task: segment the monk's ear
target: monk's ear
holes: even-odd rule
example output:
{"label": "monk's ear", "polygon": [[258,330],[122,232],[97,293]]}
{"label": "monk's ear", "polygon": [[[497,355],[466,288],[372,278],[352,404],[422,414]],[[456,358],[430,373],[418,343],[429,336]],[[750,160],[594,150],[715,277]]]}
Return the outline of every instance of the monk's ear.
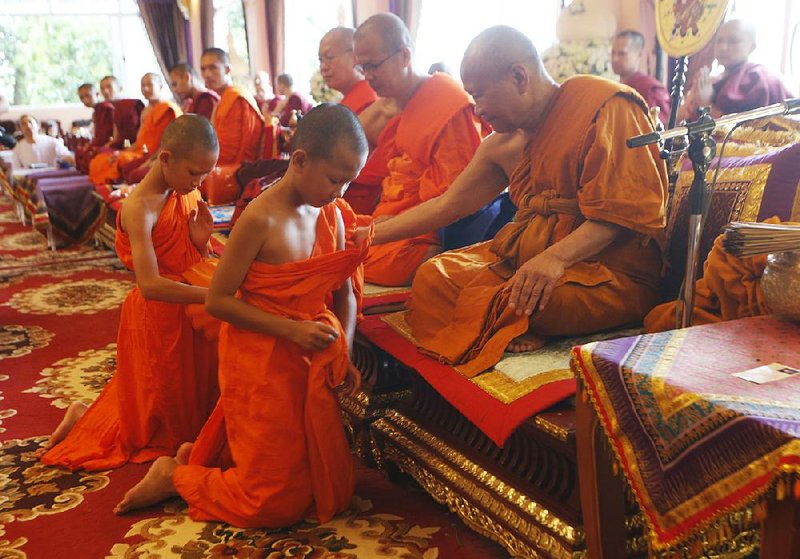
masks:
{"label": "monk's ear", "polygon": [[402,63],[404,68],[412,66],[411,59],[411,52],[408,47],[404,47],[401,51]]}
{"label": "monk's ear", "polygon": [[163,165],[168,164],[173,157],[173,155],[169,149],[162,149],[159,151],[158,158],[159,162]]}
{"label": "monk's ear", "polygon": [[306,151],[299,148],[294,151],[291,155],[290,160],[291,165],[295,168],[296,171],[302,171],[307,165],[309,161],[309,157]]}
{"label": "monk's ear", "polygon": [[516,63],[518,64],[513,64],[509,70],[510,77],[513,83],[518,90],[523,91],[528,88],[531,81],[531,76],[529,70],[522,64]]}

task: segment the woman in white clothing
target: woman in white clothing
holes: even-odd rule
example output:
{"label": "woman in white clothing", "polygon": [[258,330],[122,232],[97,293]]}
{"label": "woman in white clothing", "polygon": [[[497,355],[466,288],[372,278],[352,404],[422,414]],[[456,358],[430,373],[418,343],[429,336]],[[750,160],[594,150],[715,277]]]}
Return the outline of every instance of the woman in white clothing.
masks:
{"label": "woman in white clothing", "polygon": [[74,165],[74,155],[65,147],[63,140],[39,133],[39,123],[33,116],[25,114],[19,119],[23,137],[13,149],[13,164],[15,168],[27,168],[36,163],[42,163],[48,166],[56,166],[59,160]]}

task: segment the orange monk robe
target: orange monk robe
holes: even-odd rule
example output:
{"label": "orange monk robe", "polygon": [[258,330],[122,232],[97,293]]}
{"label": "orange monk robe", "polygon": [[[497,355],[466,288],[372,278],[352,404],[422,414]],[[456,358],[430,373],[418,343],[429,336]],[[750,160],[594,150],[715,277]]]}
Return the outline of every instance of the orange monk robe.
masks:
{"label": "orange monk robe", "polygon": [[[704,276],[696,282],[695,297],[692,324],[699,325],[769,314],[760,285],[760,280],[766,266],[767,256],[763,255],[741,258],[734,256],[725,250],[723,244],[724,235],[720,235],[716,239],[704,265]],[[645,330],[649,333],[676,329],[676,313],[678,302],[672,301],[655,307],[644,319]],[[766,223],[781,223],[778,218],[769,218]]]}
{"label": "orange monk robe", "polygon": [[207,200],[213,205],[230,203],[236,200],[239,194],[239,187],[232,175],[244,161],[254,161],[258,159],[261,136],[264,125],[264,119],[252,95],[237,86],[228,86],[223,92],[211,120],[219,140],[220,148],[216,173],[212,173],[201,187]]}
{"label": "orange monk robe", "polygon": [[[475,151],[488,130],[474,113],[472,100],[460,84],[446,74],[438,73],[425,81],[416,91],[401,113],[387,124],[379,139],[375,152],[379,157],[387,157],[387,176],[383,179],[381,199],[373,214],[376,218],[383,215],[397,215],[443,193],[471,160]],[[397,286],[409,284],[428,251],[440,244],[438,232],[372,247],[365,265],[365,278],[368,282],[382,285]]]}
{"label": "orange monk robe", "polygon": [[159,149],[161,137],[166,126],[182,114],[181,109],[174,103],[170,101],[160,101],[147,107],[142,114],[141,123],[135,143],[131,148],[119,151],[116,155],[112,153],[103,153],[96,156],[91,162],[89,168],[89,177],[95,185],[103,185],[115,181],[120,178],[120,169],[135,161],[147,158],[148,154],[153,154]]}
{"label": "orange monk robe", "polygon": [[[503,227],[494,240],[438,255],[421,266],[414,280],[407,321],[421,349],[453,365],[470,377],[496,364],[512,340],[528,331],[543,337],[587,334],[639,321],[657,303],[661,272],[667,186],[666,169],[655,147],[625,150],[624,139],[652,131],[645,104],[626,87],[598,78],[580,75],[563,83],[511,178],[509,193],[518,210],[514,221]],[[508,308],[509,292],[504,289],[517,268],[580,226],[587,219],[615,224],[625,229],[616,240],[598,255],[569,267],[557,283],[547,307],[528,317]]]}
{"label": "orange monk robe", "polygon": [[349,506],[354,486],[354,467],[333,388],[344,380],[348,363],[347,339],[337,318],[326,306],[326,298],[351,275],[366,255],[366,246],[337,251],[336,204],[323,206],[317,223],[315,244],[310,259],[276,265],[254,261],[238,293],[242,300],[264,311],[295,320],[319,320],[338,329],[340,337],[324,351],[312,353],[284,339],[246,330],[224,323],[220,335],[220,401],[193,447],[188,465],[179,465],[172,476],[176,489],[189,505],[189,515],[196,520],[219,520],[241,527],[285,527],[313,514],[323,523]]}
{"label": "orange monk robe", "polygon": [[[136,287],[123,302],[117,341],[117,371],[96,400],[66,438],[43,456],[42,462],[72,469],[99,470],[118,467],[129,461],[139,463],[150,461],[160,456],[173,456],[181,443],[194,440],[215,405],[218,393],[216,378],[216,347],[206,341],[202,334],[193,330],[184,305],[146,299]],[[182,196],[173,194],[169,197],[152,232],[152,239],[161,275],[177,281],[184,270],[201,261],[201,256],[189,239],[188,217],[192,208],[196,209],[199,193]],[[116,244],[117,254],[127,267],[132,269],[132,252],[127,234],[123,231],[118,217]]]}
{"label": "orange monk robe", "polygon": [[372,104],[378,97],[376,93],[370,86],[367,80],[364,79],[356,83],[347,94],[346,93],[339,103],[349,108],[357,115]]}

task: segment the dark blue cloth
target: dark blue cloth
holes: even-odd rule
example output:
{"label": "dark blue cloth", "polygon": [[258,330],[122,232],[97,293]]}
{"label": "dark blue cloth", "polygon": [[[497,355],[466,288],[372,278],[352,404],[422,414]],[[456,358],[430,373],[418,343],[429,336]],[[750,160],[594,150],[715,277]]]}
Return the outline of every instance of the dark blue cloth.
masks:
{"label": "dark blue cloth", "polygon": [[513,219],[517,209],[510,200],[508,193],[503,193],[482,209],[440,230],[440,235],[444,251],[459,248],[494,238],[501,227]]}

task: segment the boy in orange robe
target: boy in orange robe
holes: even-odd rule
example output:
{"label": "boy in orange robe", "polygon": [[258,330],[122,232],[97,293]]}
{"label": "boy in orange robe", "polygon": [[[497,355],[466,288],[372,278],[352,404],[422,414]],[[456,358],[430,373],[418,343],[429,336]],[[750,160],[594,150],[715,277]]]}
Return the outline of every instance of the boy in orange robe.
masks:
{"label": "boy in orange robe", "polygon": [[187,304],[204,302],[207,289],[180,283],[181,274],[205,256],[213,224],[208,208],[200,199],[197,187],[216,162],[219,144],[208,120],[196,115],[184,115],[170,124],[164,132],[162,146],[155,163],[144,179],[124,202],[117,218],[116,248],[118,256],[136,275],[137,286],[127,297],[123,305],[117,342],[117,371],[96,401],[90,407],[74,402],[51,437],[43,462],[73,469],[98,470],[117,467],[129,461],[139,463],[174,454],[180,444],[196,437],[215,404],[217,395],[215,348],[193,329],[185,310]]}
{"label": "boy in orange robe", "polygon": [[349,506],[354,486],[354,468],[333,388],[348,380],[356,390],[361,377],[347,355],[355,327],[356,305],[350,278],[366,255],[367,244],[346,248],[344,225],[338,199],[363,165],[367,154],[367,141],[355,115],[341,105],[324,105],[311,110],[298,125],[290,167],[282,179],[249,204],[235,226],[211,285],[206,308],[224,322],[220,336],[220,402],[193,446],[182,447],[175,458],[159,458],[142,481],[127,493],[114,512],[123,513],[178,494],[189,503],[190,516],[197,520],[221,520],[240,527],[284,527],[312,514],[323,523]]}
{"label": "boy in orange robe", "polygon": [[146,73],[141,80],[141,91],[148,103],[141,116],[141,124],[137,135],[135,144],[130,148],[116,152],[104,153],[97,156],[91,161],[89,169],[89,176],[93,183],[101,185],[116,181],[120,178],[121,169],[130,165],[135,166],[134,162],[144,163],[152,153],[158,150],[161,141],[161,137],[167,125],[182,114],[180,108],[171,101],[162,100],[163,81],[160,75],[153,73]]}
{"label": "boy in orange robe", "polygon": [[446,193],[376,226],[375,242],[386,242],[444,227],[481,207],[506,188],[518,210],[514,220],[503,227],[493,240],[440,254],[421,266],[415,277],[406,320],[419,347],[471,377],[498,362],[505,351],[531,351],[543,346],[546,337],[584,335],[639,322],[658,300],[663,261],[666,189],[666,169],[656,147],[625,150],[624,139],[653,131],[646,107],[639,96],[619,84],[591,76],[576,76],[559,85],[547,74],[530,39],[512,27],[498,26],[485,30],[470,44],[461,66],[464,86],[476,99],[476,113],[485,117],[497,132],[484,141],[468,166]]}
{"label": "boy in orange robe", "polygon": [[[400,114],[387,123],[367,166],[374,179],[381,175],[373,170],[375,161],[380,161],[384,172],[380,185],[380,200],[371,214],[380,220],[400,214],[444,192],[467,165],[488,129],[474,113],[474,104],[462,86],[446,74],[439,73],[433,76],[417,73],[412,66],[412,44],[408,30],[398,17],[388,13],[379,13],[367,19],[355,32],[354,43],[357,66],[364,74],[375,92],[382,97],[393,99],[401,109]],[[441,250],[439,232],[431,231],[426,234],[373,247],[365,264],[365,280],[371,283],[392,286],[409,285],[420,264]],[[361,176],[357,183],[363,189],[366,180]]]}
{"label": "boy in orange robe", "polygon": [[243,161],[257,161],[264,123],[264,118],[254,98],[248,92],[237,86],[232,85],[231,76],[230,59],[224,50],[217,48],[209,48],[203,51],[201,59],[201,73],[207,87],[221,96],[212,116],[212,123],[219,138],[220,152],[217,168],[203,185],[201,189],[209,203],[213,205],[230,203],[238,199],[240,192],[233,175]]}

